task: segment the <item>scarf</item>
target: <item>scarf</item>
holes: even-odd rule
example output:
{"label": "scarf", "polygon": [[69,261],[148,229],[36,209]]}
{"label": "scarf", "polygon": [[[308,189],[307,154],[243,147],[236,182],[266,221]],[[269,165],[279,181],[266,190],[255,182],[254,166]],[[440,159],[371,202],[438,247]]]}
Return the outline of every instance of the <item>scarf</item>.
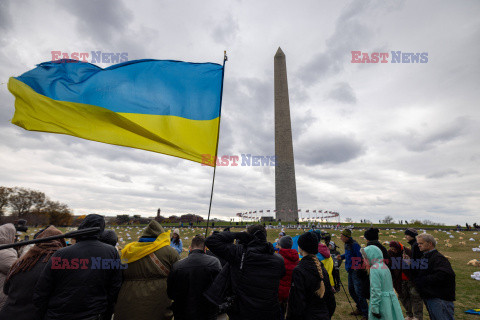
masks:
{"label": "scarf", "polygon": [[141,240],[139,241],[128,244],[125,247],[121,252],[121,259],[123,264],[131,263],[140,259],[166,246],[170,246],[170,231],[161,233],[153,242],[145,242]]}
{"label": "scarf", "polygon": [[[62,239],[51,240],[46,242],[38,243],[29,250],[20,258],[14,263],[10,269],[6,279],[6,283],[14,275],[21,272],[29,271],[35,266],[42,256],[45,256],[43,260],[44,263],[48,262],[51,256],[58,250],[67,246],[65,241],[62,237]],[[49,237],[62,234],[63,233],[52,225],[47,228],[37,236],[37,239]]]}

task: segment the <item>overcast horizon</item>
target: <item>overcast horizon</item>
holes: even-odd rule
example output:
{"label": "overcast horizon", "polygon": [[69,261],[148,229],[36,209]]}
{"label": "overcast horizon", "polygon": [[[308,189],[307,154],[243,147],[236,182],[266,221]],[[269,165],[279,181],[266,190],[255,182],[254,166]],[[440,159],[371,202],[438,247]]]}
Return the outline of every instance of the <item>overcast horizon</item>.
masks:
{"label": "overcast horizon", "polygon": [[[302,209],[338,211],[343,219],[368,219],[375,223],[389,214],[397,220],[425,219],[447,224],[480,223],[480,205],[480,63],[476,53],[480,51],[480,2],[476,1],[336,1],[265,1],[253,3],[242,0],[232,1],[59,1],[7,0],[0,3],[0,186],[29,188],[42,191],[53,200],[68,204],[76,215],[95,213],[108,215],[123,214],[153,216],[160,207],[164,216],[192,213],[207,217],[213,168],[167,155],[95,142],[65,135],[27,131],[10,123],[14,113],[14,98],[7,88],[8,77],[19,75],[52,58],[52,51],[88,53],[100,51],[104,53],[127,53],[128,60],[153,59],[222,63],[224,49],[228,56],[225,71],[220,138],[218,155],[239,156],[246,154],[269,157],[274,155],[274,115],[273,58],[280,46],[286,56],[295,161],[298,207]],[[211,217],[233,218],[237,212],[275,209],[274,166],[217,166]],[[386,63],[352,63],[352,50],[367,53],[389,53]],[[412,63],[409,53],[427,56],[427,61]],[[407,54],[400,63],[392,61],[397,50]],[[94,63],[105,69],[112,63]]]}

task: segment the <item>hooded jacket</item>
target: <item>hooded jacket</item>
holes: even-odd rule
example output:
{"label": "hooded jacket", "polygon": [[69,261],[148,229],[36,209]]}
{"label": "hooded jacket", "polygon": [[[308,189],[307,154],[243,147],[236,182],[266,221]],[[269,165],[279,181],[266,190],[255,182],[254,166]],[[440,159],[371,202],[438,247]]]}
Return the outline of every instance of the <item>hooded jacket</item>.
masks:
{"label": "hooded jacket", "polygon": [[206,299],[203,294],[210,286],[222,268],[220,262],[217,258],[205,254],[203,250],[196,249],[191,251],[188,257],[175,263],[167,279],[167,291],[168,295],[173,301],[173,310],[175,320],[206,320],[215,318],[216,312],[215,306]]}
{"label": "hooded jacket", "polygon": [[[10,268],[18,258],[17,251],[13,248],[7,248],[9,249],[0,250],[0,288],[3,288],[4,283],[7,275]],[[10,244],[14,242],[16,230],[14,224],[8,223],[0,226],[0,244]],[[0,309],[2,308],[7,298],[3,291],[4,290],[0,290]]]}
{"label": "hooded jacket", "polygon": [[[156,251],[151,252],[136,243],[130,247],[136,247],[135,251],[141,250],[145,253],[150,253],[139,258],[137,253],[128,251],[128,256],[134,257],[134,261],[128,264],[128,268],[123,270],[123,283],[116,302],[114,320],[157,320],[172,319],[173,313],[171,309],[171,301],[167,295],[167,278],[175,262],[179,261],[179,255],[169,244],[169,232],[165,232],[162,226],[157,221],[152,220],[142,234],[140,241],[149,240],[153,241],[152,245],[160,239],[165,238],[164,244],[160,246]],[[165,269],[162,268],[157,265],[151,255],[158,260]],[[122,258],[127,252],[127,246],[122,251]]]}
{"label": "hooded jacket", "polygon": [[[95,235],[79,237],[74,245],[56,251],[46,265],[38,280],[33,293],[33,301],[38,311],[39,319],[50,320],[64,319],[75,320],[86,319],[102,314],[111,314],[122,280],[120,266],[120,258],[118,252],[113,246],[103,243],[98,240],[99,233]],[[106,226],[103,216],[92,214],[86,217],[78,229],[82,229],[94,227],[100,227],[100,234]],[[102,266],[104,261],[108,262],[108,268]]]}
{"label": "hooded jacket", "polygon": [[[336,308],[336,304],[334,296],[328,277],[328,274],[322,263],[323,280],[321,280],[316,264],[313,260],[318,258],[311,256],[305,256],[293,271],[292,278],[292,285],[288,302],[287,320],[329,320],[332,316]],[[320,288],[320,281],[323,281],[325,286],[325,294],[321,299],[315,292]]]}
{"label": "hooded jacket", "polygon": [[298,252],[294,249],[285,249],[281,248],[278,253],[284,258],[284,262],[286,271],[285,276],[280,280],[279,295],[279,302],[287,301],[288,299],[291,285],[293,268],[294,269],[299,262],[299,256]]}
{"label": "hooded jacket", "polygon": [[421,268],[418,270],[414,281],[417,289],[422,299],[437,298],[448,301],[455,301],[455,273],[452,268],[450,263],[447,258],[435,249],[435,250],[424,254],[423,258],[428,260],[427,264],[427,268]]}
{"label": "hooded jacket", "polygon": [[402,320],[404,319],[401,307],[393,287],[392,279],[390,271],[383,261],[383,255],[381,250],[375,246],[368,246],[362,249],[362,252],[369,263],[370,267],[370,301],[368,319],[378,319],[372,315],[375,314],[381,314],[381,319],[390,320]]}
{"label": "hooded jacket", "polygon": [[[332,257],[331,256],[329,248],[324,244],[320,242],[318,246],[318,252],[325,259],[321,260],[319,259],[326,269],[329,276],[329,280],[331,285],[334,286],[333,270],[334,266],[334,261]],[[318,253],[317,255],[318,258]]]}
{"label": "hooded jacket", "polygon": [[[10,270],[6,281],[3,287],[4,293],[8,295],[6,302],[0,313],[0,319],[30,320],[36,318],[37,310],[33,303],[33,295],[32,288],[36,286],[37,281],[48,261],[51,251],[66,246],[64,239],[52,240],[39,244],[34,244],[33,248],[23,257],[17,260]],[[62,234],[62,232],[53,226],[50,226],[40,234],[36,239]],[[50,252],[41,249],[42,244],[53,246]]]}
{"label": "hooded jacket", "polygon": [[[225,287],[221,281],[226,279],[230,281],[231,291],[237,295],[233,307],[228,313],[229,320],[276,320],[280,318],[281,311],[278,296],[280,280],[285,274],[285,268],[283,258],[274,252],[273,245],[264,239],[254,238],[246,243],[237,245],[233,243],[237,234],[247,235],[242,233],[221,232],[209,236],[206,240],[206,246],[217,256],[228,261],[208,292],[214,294],[216,290],[211,289]],[[240,266],[244,250],[245,254],[242,273],[240,271]],[[209,300],[218,302],[218,297],[208,295]]]}

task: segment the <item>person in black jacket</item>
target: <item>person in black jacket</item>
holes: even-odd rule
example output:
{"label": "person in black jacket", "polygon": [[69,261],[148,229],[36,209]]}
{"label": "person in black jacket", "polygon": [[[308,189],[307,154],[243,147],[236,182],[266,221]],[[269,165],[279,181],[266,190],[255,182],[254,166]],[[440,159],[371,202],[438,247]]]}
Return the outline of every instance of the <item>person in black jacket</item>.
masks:
{"label": "person in black jacket", "polygon": [[423,233],[417,236],[417,241],[419,248],[423,253],[423,259],[427,259],[426,263],[422,263],[422,267],[418,271],[414,280],[417,288],[427,308],[431,320],[454,319],[454,306],[453,301],[455,301],[455,273],[452,268],[450,263],[447,258],[435,249],[436,243],[435,238],[431,235]]}
{"label": "person in black jacket", "polygon": [[[227,311],[230,320],[280,320],[281,310],[278,298],[279,283],[285,272],[284,259],[279,255],[274,253],[273,245],[266,241],[266,229],[261,225],[252,225],[247,228],[247,232],[223,232],[214,234],[206,239],[206,246],[217,256],[224,259],[228,262],[205,295],[209,300],[218,304],[219,300],[226,299],[225,294],[229,292],[228,297],[234,297],[232,305]],[[226,293],[224,287],[231,287]],[[238,244],[232,243],[236,239]]]}
{"label": "person in black jacket", "polygon": [[307,232],[299,237],[298,242],[299,251],[303,258],[295,268],[292,274],[292,283],[288,303],[287,320],[330,320],[336,308],[336,303],[328,274],[323,265],[316,256],[318,252],[318,239],[312,232]]}
{"label": "person in black jacket", "polygon": [[101,242],[97,239],[106,226],[103,216],[92,214],[86,217],[78,229],[84,229],[94,227],[99,227],[100,231],[98,235],[78,237],[76,244],[59,250],[54,253],[43,270],[34,289],[33,301],[38,310],[38,318],[45,320],[63,319],[76,320],[110,319],[113,311],[114,304],[122,283],[122,277],[120,259],[118,252],[113,246]]}
{"label": "person in black jacket", "polygon": [[420,265],[421,258],[423,257],[423,253],[421,252],[416,239],[418,232],[413,228],[407,228],[405,231],[405,238],[411,247],[410,254],[408,255],[404,252],[402,259],[409,265],[409,274],[408,276],[411,282],[408,289],[410,297],[411,306],[416,309],[416,315],[413,319],[417,318],[417,320],[423,320],[423,302],[418,289],[415,284],[414,280],[418,272]]}
{"label": "person in black jacket", "polygon": [[364,236],[367,241],[367,246],[373,245],[378,247],[382,252],[383,257],[385,265],[387,265],[389,269],[391,268],[391,264],[390,257],[387,250],[379,241],[379,229],[377,228],[369,228],[364,232]]}
{"label": "person in black jacket", "polygon": [[209,288],[221,269],[221,265],[218,259],[205,254],[205,239],[202,235],[198,235],[193,238],[189,251],[190,252],[188,257],[175,263],[171,272],[169,273],[167,281],[167,293],[169,298],[173,300],[173,311],[175,320],[204,320],[213,319],[216,314],[216,307],[203,296],[204,291]]}
{"label": "person in black jacket", "polygon": [[[413,228],[409,228],[405,230],[405,238],[410,245],[411,247],[411,255],[409,258],[417,260],[422,258],[423,254],[420,250],[418,245],[417,242],[416,237],[418,236],[418,232],[414,229]],[[414,276],[414,272],[413,271],[412,276]],[[409,257],[404,257],[407,258]]]}

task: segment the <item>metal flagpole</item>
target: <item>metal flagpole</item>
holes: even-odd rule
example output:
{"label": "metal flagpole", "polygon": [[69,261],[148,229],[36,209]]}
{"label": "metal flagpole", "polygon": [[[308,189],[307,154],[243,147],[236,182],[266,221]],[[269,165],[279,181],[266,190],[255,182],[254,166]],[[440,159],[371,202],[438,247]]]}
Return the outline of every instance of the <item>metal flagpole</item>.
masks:
{"label": "metal flagpole", "polygon": [[228,60],[227,55],[225,50],[224,52],[224,57],[222,73],[222,81],[221,88],[220,105],[219,120],[217,136],[217,141],[214,160],[215,162],[212,181],[211,193],[209,207],[207,219],[207,222],[205,234],[205,238],[207,237],[211,210],[212,201],[213,197],[214,184],[216,171],[216,163],[218,150],[220,131],[221,115],[221,111],[223,95],[224,73],[225,75],[225,62]]}

